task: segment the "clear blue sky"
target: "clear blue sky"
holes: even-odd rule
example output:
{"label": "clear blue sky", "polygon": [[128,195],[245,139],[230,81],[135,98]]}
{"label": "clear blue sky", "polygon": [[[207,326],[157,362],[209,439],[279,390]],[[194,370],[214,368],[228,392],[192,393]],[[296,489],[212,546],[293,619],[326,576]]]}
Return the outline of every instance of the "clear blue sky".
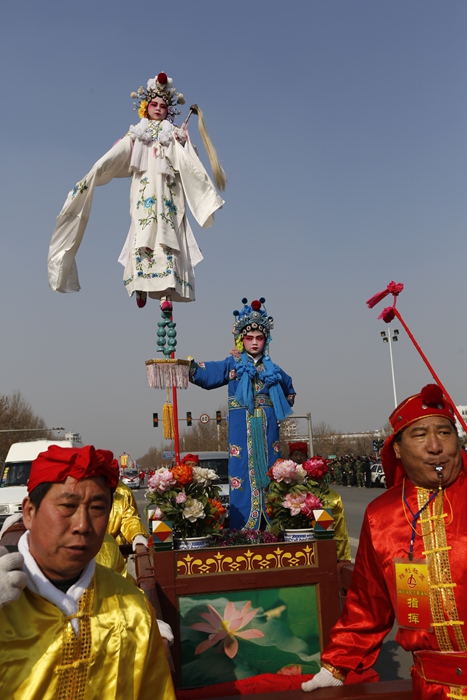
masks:
{"label": "clear blue sky", "polygon": [[[296,410],[345,431],[378,429],[393,409],[389,354],[379,335],[387,326],[376,318],[384,304],[369,312],[364,302],[393,279],[406,284],[397,306],[457,404],[467,404],[466,335],[464,322],[467,134],[467,3],[463,0],[291,0],[180,1],[176,3],[87,0],[21,0],[3,4],[0,30],[1,130],[0,190],[2,335],[0,394],[18,389],[47,423],[82,433],[83,441],[138,457],[161,441],[162,431],[152,429],[152,411],[162,412],[164,393],[147,388],[144,361],[156,355],[157,302],[140,311],[124,291],[118,256],[128,229],[128,180],[116,181],[96,191],[91,219],[77,259],[82,289],[78,294],[53,294],[46,280],[46,256],[54,223],[69,190],[136,119],[129,93],[164,69],[189,103],[198,102],[228,176],[225,205],[210,230],[193,229],[206,259],[197,267],[197,302],[175,306],[180,358],[190,354],[201,360],[224,358],[231,347],[232,312],[243,298],[265,297],[276,324],[271,349],[271,358],[293,376],[297,395]],[[402,329],[394,354],[398,400],[420,389],[431,377]],[[181,414],[212,412],[226,399],[226,389],[208,392],[192,386],[179,397]],[[189,125],[193,141],[203,148],[194,117]]]}

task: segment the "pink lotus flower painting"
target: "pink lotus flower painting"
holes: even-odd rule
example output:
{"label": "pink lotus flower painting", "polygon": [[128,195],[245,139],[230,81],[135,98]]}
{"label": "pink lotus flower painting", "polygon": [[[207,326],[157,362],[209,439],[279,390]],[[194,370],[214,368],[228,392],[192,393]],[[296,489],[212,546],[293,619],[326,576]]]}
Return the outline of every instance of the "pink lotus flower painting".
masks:
{"label": "pink lotus flower painting", "polygon": [[317,673],[319,669],[320,649],[320,638],[317,593],[317,585],[293,586],[287,587],[242,590],[179,596],[180,623],[179,640],[181,689],[206,687],[221,682],[234,681],[267,673],[296,674],[300,669],[303,674]]}
{"label": "pink lotus flower painting", "polygon": [[208,622],[191,624],[191,628],[199,631],[208,633],[208,639],[198,645],[194,654],[200,654],[219,643],[220,642],[219,646],[229,658],[233,659],[236,655],[238,651],[238,644],[237,637],[244,639],[251,639],[264,637],[264,634],[258,629],[248,629],[243,631],[239,631],[252,621],[259,609],[250,610],[251,604],[251,600],[245,604],[241,610],[237,610],[233,602],[229,602],[225,607],[223,617],[210,605],[207,605],[209,613],[200,613],[200,616]]}

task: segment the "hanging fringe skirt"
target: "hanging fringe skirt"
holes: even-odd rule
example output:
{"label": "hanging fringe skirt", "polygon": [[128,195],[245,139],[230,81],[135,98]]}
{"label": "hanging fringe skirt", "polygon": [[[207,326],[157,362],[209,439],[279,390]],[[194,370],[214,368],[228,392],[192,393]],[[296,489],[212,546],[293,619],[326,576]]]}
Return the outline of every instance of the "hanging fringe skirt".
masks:
{"label": "hanging fringe skirt", "polygon": [[188,388],[189,382],[189,373],[190,361],[179,359],[151,359],[146,362],[146,368],[148,383],[151,388],[169,388],[174,386],[180,389],[184,389]]}

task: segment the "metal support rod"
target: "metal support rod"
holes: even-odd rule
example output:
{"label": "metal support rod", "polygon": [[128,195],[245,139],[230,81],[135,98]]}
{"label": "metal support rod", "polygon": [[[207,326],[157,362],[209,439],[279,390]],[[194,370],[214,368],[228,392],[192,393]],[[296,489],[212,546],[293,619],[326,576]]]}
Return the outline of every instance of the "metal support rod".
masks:
{"label": "metal support rod", "polygon": [[398,405],[396,391],[394,368],[392,349],[392,344],[391,329],[387,329],[389,330],[389,338],[388,342],[389,344],[390,358],[391,368],[392,380],[394,399],[395,409]]}
{"label": "metal support rod", "polygon": [[19,432],[41,432],[60,431],[64,431],[65,429],[61,427],[51,427],[53,428],[40,429],[36,428],[24,429],[2,429],[1,428],[0,433]]}
{"label": "metal support rod", "polygon": [[398,406],[396,390],[394,367],[392,348],[392,343],[393,339],[397,339],[399,331],[395,328],[394,330],[389,327],[387,331],[382,331],[381,334],[383,341],[389,343],[390,363],[391,367],[392,383],[394,399],[394,404],[396,408]]}
{"label": "metal support rod", "polygon": [[312,428],[311,412],[308,412],[307,415],[308,424],[309,440],[309,457],[313,457],[314,455],[313,439]]}
{"label": "metal support rod", "polygon": [[295,419],[306,419],[308,423],[308,429],[309,451],[309,457],[313,457],[314,455],[313,441],[312,424],[311,412],[304,414],[294,414],[293,417]]}

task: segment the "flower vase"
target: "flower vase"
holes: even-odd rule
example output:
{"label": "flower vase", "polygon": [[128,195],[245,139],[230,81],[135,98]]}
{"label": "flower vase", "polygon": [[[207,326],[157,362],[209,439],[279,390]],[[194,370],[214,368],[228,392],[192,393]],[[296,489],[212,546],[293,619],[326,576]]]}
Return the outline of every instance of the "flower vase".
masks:
{"label": "flower vase", "polygon": [[283,528],[284,542],[289,542],[298,543],[313,540],[315,539],[314,532],[313,528],[294,529],[290,528]]}
{"label": "flower vase", "polygon": [[174,545],[174,549],[179,550],[193,550],[205,548],[210,546],[210,541],[211,539],[209,535],[207,535],[196,537],[179,537],[174,534],[173,541]]}
{"label": "flower vase", "polygon": [[314,534],[316,539],[333,539],[334,535],[334,516],[331,508],[326,508],[322,509],[317,509],[313,510],[313,514],[315,522],[314,529]]}

